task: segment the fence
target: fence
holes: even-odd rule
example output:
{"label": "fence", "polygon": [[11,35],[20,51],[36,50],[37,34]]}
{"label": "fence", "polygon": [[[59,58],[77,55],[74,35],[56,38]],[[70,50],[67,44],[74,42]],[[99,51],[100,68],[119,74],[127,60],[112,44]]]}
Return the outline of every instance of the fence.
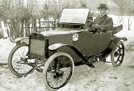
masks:
{"label": "fence", "polygon": [[[52,20],[51,21],[49,20],[41,20],[40,25],[38,21],[37,20],[36,25],[34,28],[31,24],[29,27],[24,27],[26,26],[23,27],[24,31],[24,36],[26,36],[27,29],[31,30],[30,31],[30,35],[32,33],[39,33],[43,31],[48,31],[53,30],[56,26],[56,21]],[[134,30],[134,16],[122,16],[110,15],[110,17],[112,17],[114,24],[123,24],[123,30],[127,31],[128,30]],[[0,38],[7,37],[12,37],[14,36],[10,36],[10,33],[11,29],[7,26],[5,27],[0,28]],[[18,32],[19,30],[16,32],[19,33],[21,32]],[[3,24],[2,26],[4,26]]]}
{"label": "fence", "polygon": [[134,30],[134,16],[118,16],[114,15],[110,15],[108,16],[112,17],[114,24],[122,24],[123,26],[123,30],[127,31],[128,30]]}

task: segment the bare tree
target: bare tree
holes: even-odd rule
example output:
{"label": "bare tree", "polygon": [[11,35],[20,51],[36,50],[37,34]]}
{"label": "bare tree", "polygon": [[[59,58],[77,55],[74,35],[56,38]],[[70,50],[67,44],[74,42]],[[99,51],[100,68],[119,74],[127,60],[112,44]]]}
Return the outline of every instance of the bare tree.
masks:
{"label": "bare tree", "polygon": [[[119,10],[122,15],[126,15],[130,16],[134,14],[133,11],[134,13],[134,7],[133,6],[134,4],[134,0],[112,0],[118,5],[119,9]],[[128,30],[130,30],[130,17],[128,17]]]}
{"label": "bare tree", "polygon": [[118,5],[120,13],[124,15],[131,15],[133,13],[134,9],[133,4],[134,6],[134,0],[112,0]]}
{"label": "bare tree", "polygon": [[29,36],[31,32],[30,27],[30,25],[31,23],[34,28],[34,32],[36,32],[36,20],[39,19],[39,22],[42,16],[42,12],[40,8],[40,5],[36,2],[39,0],[27,0],[27,2],[24,2],[24,0],[3,0],[2,5],[0,5],[0,9],[1,13],[0,14],[1,19],[2,19],[8,24],[10,29],[9,33],[9,37],[11,37],[11,40],[16,38],[19,37],[25,36]]}

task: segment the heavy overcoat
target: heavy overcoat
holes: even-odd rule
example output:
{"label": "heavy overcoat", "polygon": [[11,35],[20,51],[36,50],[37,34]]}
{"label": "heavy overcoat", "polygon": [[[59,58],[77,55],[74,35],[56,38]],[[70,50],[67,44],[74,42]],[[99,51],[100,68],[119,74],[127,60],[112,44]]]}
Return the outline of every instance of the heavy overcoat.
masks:
{"label": "heavy overcoat", "polygon": [[98,16],[94,21],[94,24],[93,25],[97,24],[100,25],[96,28],[99,30],[104,32],[112,30],[113,26],[113,22],[112,18],[111,18],[106,15],[105,15],[102,17]]}

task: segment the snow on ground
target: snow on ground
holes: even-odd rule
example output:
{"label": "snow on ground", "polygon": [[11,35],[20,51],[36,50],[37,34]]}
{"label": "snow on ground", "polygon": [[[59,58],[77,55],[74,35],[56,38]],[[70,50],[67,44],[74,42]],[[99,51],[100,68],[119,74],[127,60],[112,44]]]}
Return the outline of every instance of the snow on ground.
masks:
{"label": "snow on ground", "polygon": [[[134,56],[134,36],[134,31],[123,31],[119,33],[118,36],[125,36],[129,39],[127,40],[129,41],[125,42],[126,52],[125,58],[123,64],[119,67],[114,67],[109,63],[99,62],[95,63],[96,68],[87,68],[89,67],[82,65],[84,66],[75,67],[75,70],[73,78],[66,86],[58,90],[59,91],[133,91],[134,87],[134,60],[133,62]],[[43,83],[42,76],[42,74],[36,71],[29,75],[25,77],[19,78],[13,75],[8,68],[7,64],[2,66],[0,66],[0,91],[50,91],[46,89]],[[0,39],[0,62],[7,63],[7,59],[10,51],[15,45],[8,40],[10,39]]]}
{"label": "snow on ground", "polygon": [[2,62],[3,63],[7,63],[8,54],[9,54],[11,50],[15,45],[14,43],[11,43],[9,39],[0,39],[0,64]]}

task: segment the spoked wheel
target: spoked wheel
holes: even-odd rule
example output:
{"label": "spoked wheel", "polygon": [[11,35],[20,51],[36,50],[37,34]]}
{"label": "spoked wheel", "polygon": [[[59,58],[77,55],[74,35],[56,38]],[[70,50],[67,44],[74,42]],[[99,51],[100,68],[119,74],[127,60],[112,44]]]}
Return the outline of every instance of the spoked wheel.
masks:
{"label": "spoked wheel", "polygon": [[74,63],[72,58],[69,54],[61,52],[58,52],[54,54],[46,61],[45,66],[43,72],[43,77],[44,83],[47,89],[51,90],[55,90],[60,88],[66,85],[69,80],[71,79],[74,72]]}
{"label": "spoked wheel", "polygon": [[122,41],[119,41],[117,47],[116,45],[116,49],[113,51],[112,51],[111,55],[112,65],[115,67],[120,66],[122,64],[124,57],[125,52],[124,47],[124,45]]}
{"label": "spoked wheel", "polygon": [[33,60],[28,59],[28,56],[25,55],[28,53],[28,45],[24,44],[19,44],[21,45],[16,45],[11,51],[8,58],[8,66],[11,72],[15,75],[19,77],[25,76],[30,73],[33,72],[34,68],[33,66],[34,62],[34,58]]}

